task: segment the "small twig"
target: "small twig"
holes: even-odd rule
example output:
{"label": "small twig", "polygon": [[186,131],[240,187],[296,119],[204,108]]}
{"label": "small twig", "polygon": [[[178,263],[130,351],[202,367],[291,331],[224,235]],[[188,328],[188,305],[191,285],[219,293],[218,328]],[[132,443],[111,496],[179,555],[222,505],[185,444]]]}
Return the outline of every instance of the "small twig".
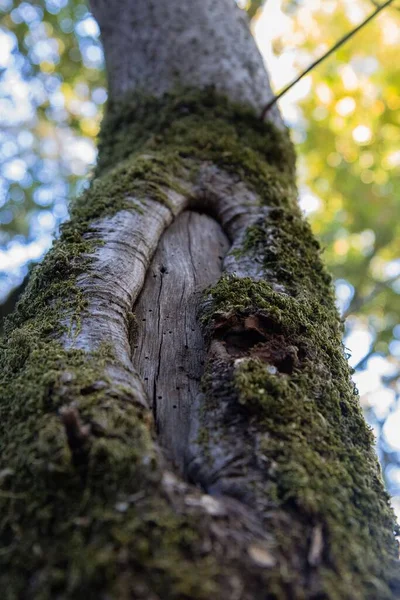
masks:
{"label": "small twig", "polygon": [[[370,0],[372,4],[376,7],[379,7],[380,5],[380,3],[378,1],[374,0]],[[395,10],[400,11],[400,7],[393,7]]]}
{"label": "small twig", "polygon": [[359,25],[344,36],[322,56],[309,65],[310,66],[279,92],[263,109],[261,115],[261,120],[264,120],[266,114],[272,106],[296,84],[306,75],[338,49],[357,33],[385,8],[391,4],[394,0],[388,0],[380,5],[363,21]]}

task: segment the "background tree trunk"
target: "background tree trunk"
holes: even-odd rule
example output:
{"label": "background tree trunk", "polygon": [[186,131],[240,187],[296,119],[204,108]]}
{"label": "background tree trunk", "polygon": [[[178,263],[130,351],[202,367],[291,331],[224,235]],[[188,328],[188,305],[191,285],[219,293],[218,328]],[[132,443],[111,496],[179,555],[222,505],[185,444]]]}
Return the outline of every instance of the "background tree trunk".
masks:
{"label": "background tree trunk", "polygon": [[388,599],[400,596],[394,519],[373,449],[373,437],[361,413],[341,344],[341,325],[335,307],[330,279],[320,261],[320,250],[296,204],[293,147],[276,111],[265,124],[257,116],[271,94],[261,60],[241,13],[231,1],[93,0],[93,10],[102,30],[111,94],[102,132],[97,172],[89,190],[72,205],[71,218],[40,267],[36,269],[14,315],[9,320],[1,354],[0,584],[5,598],[231,599]]}

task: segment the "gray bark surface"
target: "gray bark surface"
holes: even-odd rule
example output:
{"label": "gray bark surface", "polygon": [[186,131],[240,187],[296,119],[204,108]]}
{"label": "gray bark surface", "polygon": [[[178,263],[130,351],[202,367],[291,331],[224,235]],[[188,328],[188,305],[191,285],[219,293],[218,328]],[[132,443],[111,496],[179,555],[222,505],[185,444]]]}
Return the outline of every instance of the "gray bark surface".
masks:
{"label": "gray bark surface", "polygon": [[142,386],[141,380],[133,368],[131,358],[130,330],[131,324],[127,319],[143,285],[146,273],[160,237],[166,227],[172,223],[175,214],[179,213],[188,202],[184,197],[171,191],[169,194],[170,208],[148,198],[143,203],[144,211],[120,211],[114,217],[102,219],[94,224],[90,236],[102,239],[103,244],[96,252],[91,271],[80,276],[78,283],[82,290],[89,300],[89,309],[82,319],[79,330],[71,330],[65,338],[65,347],[93,351],[97,349],[103,344],[112,344],[120,363],[108,368],[109,374],[116,385],[127,385],[135,390],[143,405],[148,405]]}
{"label": "gray bark surface", "polygon": [[[211,85],[232,100],[247,104],[260,112],[273,96],[262,59],[249,30],[246,14],[233,4],[233,0],[173,0],[166,2],[155,0],[117,0],[113,2],[106,0],[91,0],[92,10],[100,26],[103,40],[110,90],[113,97],[118,97],[134,90],[157,96],[177,87],[203,88]],[[276,106],[267,117],[282,123]]]}

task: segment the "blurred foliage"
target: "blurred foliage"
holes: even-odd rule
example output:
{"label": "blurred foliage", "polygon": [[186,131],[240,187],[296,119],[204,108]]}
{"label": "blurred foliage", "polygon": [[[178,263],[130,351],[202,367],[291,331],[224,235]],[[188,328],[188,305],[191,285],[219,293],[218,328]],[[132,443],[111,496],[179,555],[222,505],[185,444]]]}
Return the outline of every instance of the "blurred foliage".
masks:
{"label": "blurred foliage", "polygon": [[16,0],[0,0],[0,264],[0,301],[13,284],[18,284],[26,271],[25,260],[38,258],[49,244],[54,229],[67,215],[67,199],[77,193],[96,156],[94,139],[98,131],[101,118],[101,106],[107,99],[102,50],[98,39],[99,31],[85,4],[76,0],[54,0],[23,2]]}
{"label": "blurred foliage", "polygon": [[263,5],[265,1],[266,0],[247,0],[247,1],[243,3],[243,7],[246,11],[247,12],[250,19],[253,19],[257,14],[259,10]]}
{"label": "blurred foliage", "polygon": [[[348,317],[345,341],[353,350],[353,362],[357,367],[356,379],[370,422],[380,434],[379,451],[390,491],[400,499],[400,410],[398,405],[400,361],[400,74],[396,63],[400,37],[400,11],[395,7],[386,9],[377,19],[309,75],[281,101],[281,107],[291,127],[299,156],[301,203],[325,249],[325,259],[336,280],[338,305]],[[77,0],[45,0],[37,1],[0,0],[0,299],[23,279],[29,259],[38,259],[49,244],[53,232],[67,214],[67,199],[79,192],[96,158],[95,140],[107,95],[98,27],[84,3]],[[258,0],[237,0],[253,20],[254,29],[261,32],[264,18],[267,30],[275,30],[273,73],[285,73],[286,83],[323,53],[374,9],[374,0]]]}

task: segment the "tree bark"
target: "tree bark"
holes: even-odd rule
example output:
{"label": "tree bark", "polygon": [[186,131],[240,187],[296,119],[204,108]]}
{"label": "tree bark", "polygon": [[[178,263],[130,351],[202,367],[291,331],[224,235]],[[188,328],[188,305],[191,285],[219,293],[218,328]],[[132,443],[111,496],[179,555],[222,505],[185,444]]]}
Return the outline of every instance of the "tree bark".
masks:
{"label": "tree bark", "polygon": [[373,437],[362,415],[341,344],[341,331],[330,280],[320,260],[320,249],[297,205],[293,149],[277,111],[261,123],[260,110],[271,94],[261,59],[239,9],[230,1],[93,0],[93,11],[101,27],[110,84],[110,99],[102,130],[97,172],[88,191],[71,205],[71,219],[32,278],[7,327],[1,350],[0,587],[6,599],[88,598],[205,600],[211,598],[256,599],[381,600],[400,597],[395,523],[376,458]]}

